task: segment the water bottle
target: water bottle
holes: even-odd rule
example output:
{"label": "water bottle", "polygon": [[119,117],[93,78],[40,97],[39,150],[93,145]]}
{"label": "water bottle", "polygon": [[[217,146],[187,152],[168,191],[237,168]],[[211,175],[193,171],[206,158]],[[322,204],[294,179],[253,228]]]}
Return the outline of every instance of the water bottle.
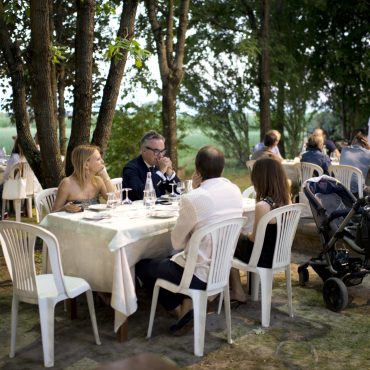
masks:
{"label": "water bottle", "polygon": [[144,190],[144,195],[143,200],[144,206],[150,207],[154,205],[156,200],[156,195],[155,190],[153,185],[152,176],[151,172],[148,172]]}

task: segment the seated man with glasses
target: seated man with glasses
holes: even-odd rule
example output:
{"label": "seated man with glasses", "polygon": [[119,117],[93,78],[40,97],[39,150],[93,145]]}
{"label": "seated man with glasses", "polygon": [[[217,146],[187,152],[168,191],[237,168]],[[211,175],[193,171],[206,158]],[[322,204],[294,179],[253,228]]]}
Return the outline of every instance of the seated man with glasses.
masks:
{"label": "seated man with glasses", "polygon": [[176,183],[180,181],[172,167],[172,163],[170,158],[166,157],[165,141],[164,137],[155,131],[150,131],[145,133],[140,142],[140,155],[127,163],[123,169],[122,178],[123,176],[123,188],[131,188],[132,190],[129,195],[131,200],[139,200],[143,199],[143,193],[147,176],[147,172],[152,172],[152,179],[157,197],[164,195],[167,191],[171,192],[171,188],[170,183]]}

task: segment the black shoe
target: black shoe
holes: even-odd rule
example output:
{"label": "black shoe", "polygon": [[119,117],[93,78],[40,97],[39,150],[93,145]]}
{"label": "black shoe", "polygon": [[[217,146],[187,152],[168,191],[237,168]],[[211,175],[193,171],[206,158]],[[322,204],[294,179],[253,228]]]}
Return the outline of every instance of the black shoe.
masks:
{"label": "black shoe", "polygon": [[170,332],[174,335],[179,336],[184,334],[191,329],[192,325],[191,326],[193,319],[193,311],[192,309],[189,311],[180,319],[174,324],[170,327]]}

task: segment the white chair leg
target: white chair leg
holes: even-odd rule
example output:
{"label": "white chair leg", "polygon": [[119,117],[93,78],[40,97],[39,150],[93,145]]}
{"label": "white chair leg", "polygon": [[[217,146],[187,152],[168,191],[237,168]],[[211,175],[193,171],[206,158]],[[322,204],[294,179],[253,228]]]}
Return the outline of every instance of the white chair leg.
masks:
{"label": "white chair leg", "polygon": [[44,356],[44,367],[50,367],[54,366],[54,309],[55,303],[46,299],[39,299],[39,312],[41,329],[42,339],[43,352]]}
{"label": "white chair leg", "polygon": [[12,358],[15,356],[16,340],[16,335],[18,318],[18,314],[19,300],[17,296],[13,294],[12,304],[11,315],[11,337],[10,350],[9,357]]}
{"label": "white chair leg", "polygon": [[289,316],[292,317],[294,316],[293,310],[292,299],[292,290],[291,279],[291,275],[290,266],[287,266],[285,270],[286,283],[288,298],[288,304]]}
{"label": "white chair leg", "polygon": [[156,309],[158,299],[159,291],[160,287],[157,285],[156,284],[153,291],[151,307],[149,324],[147,334],[147,338],[150,338],[152,334],[152,331],[154,320]]}
{"label": "white chair leg", "polygon": [[269,327],[270,323],[271,300],[272,292],[272,288],[273,274],[271,269],[260,268],[261,292],[261,323],[263,327]]}
{"label": "white chair leg", "polygon": [[35,196],[37,194],[34,194],[34,198],[33,198],[35,206],[36,222],[39,223],[40,221],[40,215],[38,209],[36,205]]}
{"label": "white chair leg", "polygon": [[27,204],[27,216],[28,218],[32,218],[32,196],[28,196],[26,200]]}
{"label": "white chair leg", "polygon": [[250,273],[249,276],[251,279],[251,300],[254,301],[258,301],[259,297],[259,296],[260,277],[258,273]]}
{"label": "white chair leg", "polygon": [[229,286],[226,286],[223,293],[224,301],[225,313],[227,332],[227,340],[229,344],[232,344],[233,343],[231,335],[231,318],[230,301],[230,297]]}
{"label": "white chair leg", "polygon": [[16,217],[16,221],[19,222],[21,221],[21,200],[19,199],[17,199],[13,201],[13,203],[15,211]]}
{"label": "white chair leg", "polygon": [[205,326],[206,320],[207,298],[205,292],[199,291],[194,294],[192,298],[193,299],[194,321],[194,352],[195,356],[203,356],[204,350]]}
{"label": "white chair leg", "polygon": [[217,310],[218,315],[220,315],[221,311],[224,298],[224,294],[222,291],[219,296],[218,312]]}
{"label": "white chair leg", "polygon": [[92,325],[95,341],[97,345],[101,345],[101,343],[98,331],[96,317],[94,306],[92,291],[90,289],[86,291],[86,294],[87,300],[90,316]]}

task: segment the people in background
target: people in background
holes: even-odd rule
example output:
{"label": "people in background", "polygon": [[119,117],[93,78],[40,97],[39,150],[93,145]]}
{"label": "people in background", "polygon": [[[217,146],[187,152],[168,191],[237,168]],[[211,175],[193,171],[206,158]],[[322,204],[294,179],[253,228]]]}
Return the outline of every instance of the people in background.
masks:
{"label": "people in background", "polygon": [[328,169],[331,163],[329,156],[322,151],[324,143],[323,136],[315,135],[311,135],[308,139],[306,146],[306,151],[302,155],[301,162],[306,162],[315,164],[321,167],[325,174],[329,174]]}
{"label": "people in background", "polygon": [[[171,235],[172,247],[178,251],[184,250],[184,253],[179,254],[174,257],[161,260],[142,260],[136,266],[137,277],[144,282],[144,286],[153,286],[157,278],[161,278],[176,284],[180,284],[186,261],[189,241],[192,234],[201,227],[212,222],[242,216],[242,197],[238,187],[222,176],[224,165],[224,154],[218,149],[212,146],[205,146],[198,151],[195,161],[195,173],[193,177],[193,190],[183,195],[181,201],[179,216]],[[174,333],[182,330],[193,318],[192,305],[190,298],[161,289],[159,295],[159,300],[166,310],[174,313],[178,321],[169,329]],[[189,288],[202,290],[206,289],[212,249],[210,238],[204,237],[200,243],[194,275]]]}
{"label": "people in background", "polygon": [[148,171],[152,173],[152,179],[157,198],[163,195],[168,191],[172,191],[170,184],[180,182],[173,168],[170,158],[166,157],[165,140],[163,136],[154,131],[148,131],[142,138],[140,142],[140,155],[127,163],[123,169],[122,175],[123,179],[123,188],[131,188],[130,197],[131,200],[142,200]]}
{"label": "people in background", "polygon": [[[360,169],[365,179],[366,179],[369,173],[370,163],[370,145],[367,138],[365,134],[359,131],[358,131],[353,138],[350,146],[343,148],[340,159],[340,164],[353,166]],[[353,178],[351,182],[351,191],[356,194],[358,190],[357,183],[357,178]],[[364,189],[365,193],[370,193],[370,187],[367,187]]]}
{"label": "people in background", "polygon": [[[270,130],[266,132],[265,139],[267,135],[272,135],[272,137],[276,138],[275,142],[273,143],[276,144],[270,147],[272,148],[270,148],[272,152],[273,153],[279,157],[281,157],[281,156],[278,145],[280,141],[281,135],[279,131],[275,130]],[[255,145],[253,149],[253,153],[257,152],[264,149],[266,147],[265,140],[264,141]]]}
{"label": "people in background", "polygon": [[[289,186],[286,174],[280,162],[272,158],[261,158],[255,162],[251,176],[252,183],[256,192],[255,220],[254,221],[253,230],[245,235],[241,233],[235,252],[234,257],[246,263],[249,262],[252,252],[256,235],[257,226],[260,219],[271,210],[287,205],[291,203]],[[277,232],[277,227],[276,222],[272,221],[267,225],[264,243],[258,265],[260,267],[270,268],[272,265]],[[230,299],[238,303],[242,303],[246,302],[246,294],[242,286],[240,278],[239,270],[232,268],[230,278]]]}
{"label": "people in background", "polygon": [[98,204],[100,196],[107,199],[107,192],[115,192],[115,187],[111,182],[98,147],[91,145],[80,145],[73,149],[71,159],[74,170],[71,176],[64,178],[59,185],[54,205],[52,211],[64,211],[73,213],[80,212],[83,208],[92,204]]}
{"label": "people in background", "polygon": [[266,134],[264,138],[263,146],[260,146],[260,149],[256,150],[252,155],[251,160],[256,160],[260,158],[267,157],[272,157],[281,161],[282,159],[278,148],[278,144],[280,139],[280,134],[275,130],[271,130],[266,133]]}
{"label": "people in background", "polygon": [[339,159],[340,155],[340,153],[335,144],[332,140],[328,139],[327,136],[326,132],[321,128],[316,128],[313,132],[314,137],[315,136],[319,136],[323,138],[323,149],[322,149],[329,157],[333,157]]}

